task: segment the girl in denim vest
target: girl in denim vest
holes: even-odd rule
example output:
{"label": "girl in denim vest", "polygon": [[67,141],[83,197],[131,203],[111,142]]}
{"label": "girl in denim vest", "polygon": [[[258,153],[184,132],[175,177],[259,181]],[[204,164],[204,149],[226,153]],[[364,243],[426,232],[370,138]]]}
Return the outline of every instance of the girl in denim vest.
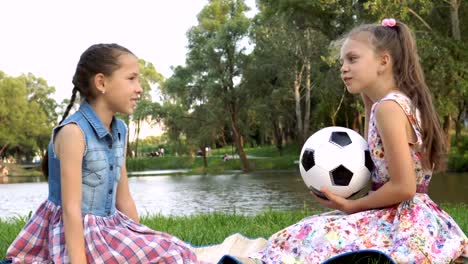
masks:
{"label": "girl in denim vest", "polygon": [[[132,114],[142,91],[139,81],[139,66],[137,57],[127,49],[116,44],[98,44],[90,47],[81,56],[73,80],[74,87],[72,97],[61,122],[53,131],[51,141],[48,148],[48,157],[43,164],[43,172],[48,175],[49,197],[34,214],[7,251],[7,258],[12,259],[13,263],[178,263],[196,263],[196,256],[182,241],[168,234],[152,230],[140,224],[138,214],[132,197],[129,190],[125,161],[127,129],[124,123],[115,117],[115,113]],[[78,111],[67,117],[78,92],[83,100]]]}

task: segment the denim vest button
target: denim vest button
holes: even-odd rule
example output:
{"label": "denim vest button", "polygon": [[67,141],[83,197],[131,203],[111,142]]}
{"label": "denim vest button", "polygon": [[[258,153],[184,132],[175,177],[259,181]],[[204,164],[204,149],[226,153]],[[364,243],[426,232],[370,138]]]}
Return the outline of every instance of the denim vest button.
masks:
{"label": "denim vest button", "polygon": [[110,188],[108,194],[112,194],[113,190],[111,189]]}
{"label": "denim vest button", "polygon": [[113,165],[110,165],[109,169],[112,171],[113,169]]}

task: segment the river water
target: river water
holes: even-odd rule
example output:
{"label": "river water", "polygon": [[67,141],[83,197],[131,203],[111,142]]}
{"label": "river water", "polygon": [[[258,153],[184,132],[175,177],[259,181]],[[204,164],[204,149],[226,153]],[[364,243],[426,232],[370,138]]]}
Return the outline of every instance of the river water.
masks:
{"label": "river water", "polygon": [[[129,179],[130,188],[140,214],[187,215],[217,211],[252,215],[268,209],[279,210],[297,210],[305,207],[319,207],[310,195],[298,172],[294,171],[275,171],[248,173],[232,172],[216,175],[182,175],[183,171],[147,171],[143,173],[134,173]],[[34,211],[47,197],[48,190],[46,182],[42,178],[9,177],[8,183],[0,184],[0,218],[27,215],[30,211]],[[468,203],[468,173],[445,174],[434,175],[430,186],[429,195],[436,203]]]}

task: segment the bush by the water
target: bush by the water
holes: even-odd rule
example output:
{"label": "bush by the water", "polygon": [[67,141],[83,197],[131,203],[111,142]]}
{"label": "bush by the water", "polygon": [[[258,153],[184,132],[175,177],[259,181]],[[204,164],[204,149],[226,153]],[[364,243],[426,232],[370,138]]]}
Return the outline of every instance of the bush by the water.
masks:
{"label": "bush by the water", "polygon": [[448,169],[449,171],[458,172],[468,172],[468,135],[464,135],[463,132],[461,136],[460,135],[460,140],[456,141],[454,136],[453,138],[452,136],[452,141],[450,153],[448,159]]}

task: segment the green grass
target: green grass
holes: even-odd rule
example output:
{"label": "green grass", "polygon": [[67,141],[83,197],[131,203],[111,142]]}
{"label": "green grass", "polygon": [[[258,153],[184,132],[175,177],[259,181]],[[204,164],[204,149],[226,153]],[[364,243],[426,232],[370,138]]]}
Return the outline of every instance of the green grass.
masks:
{"label": "green grass", "polygon": [[[264,146],[251,147],[245,146],[244,151],[249,155],[261,157],[280,157],[279,153],[275,145],[262,145]],[[283,156],[293,155],[298,156],[302,148],[295,144],[290,144],[285,146],[284,147],[283,152]],[[212,155],[216,155],[221,156],[225,153],[232,155],[232,151],[233,151],[231,146],[211,150]]]}
{"label": "green grass", "polygon": [[[232,155],[231,147],[224,147],[226,148],[213,149],[207,159],[208,167],[205,169],[202,157],[176,156],[167,155],[164,157],[149,157],[127,158],[127,171],[134,171],[174,169],[188,169],[193,173],[221,173],[227,170],[242,170],[240,159],[234,159],[224,162],[221,157],[226,153]],[[293,145],[286,146],[281,157],[275,147],[271,145],[245,149],[247,155],[261,157],[257,159],[249,159],[250,166],[253,170],[292,169],[297,168],[297,164],[293,164],[298,158],[300,150],[297,146]]]}
{"label": "green grass", "polygon": [[[214,244],[222,242],[228,236],[237,232],[251,238],[262,237],[266,238],[285,227],[297,222],[307,216],[319,213],[317,210],[313,211],[305,209],[301,211],[284,212],[274,211],[266,211],[254,216],[247,216],[231,213],[214,213],[188,216],[166,216],[158,215],[144,216],[140,219],[142,223],[153,229],[169,233],[174,235],[185,241],[197,246]],[[25,224],[28,217],[17,217],[8,219],[0,219],[0,259],[4,258],[7,248],[15,238]],[[466,235],[468,232],[468,204],[442,204],[441,206],[445,211],[451,215]]]}
{"label": "green grass", "polygon": [[[127,159],[127,171],[134,171],[156,170],[177,169],[189,169],[191,173],[201,174],[202,173],[221,173],[227,170],[241,170],[241,163],[239,159],[232,159],[226,162],[225,162],[219,157],[207,157],[208,168],[205,168],[201,157],[192,158],[190,157],[175,157],[167,156],[162,158],[152,158],[148,157],[132,159]],[[250,159],[249,162],[252,170],[271,170],[273,169],[284,170],[296,169],[298,165],[293,162],[298,158],[290,155],[289,156],[254,159]]]}

